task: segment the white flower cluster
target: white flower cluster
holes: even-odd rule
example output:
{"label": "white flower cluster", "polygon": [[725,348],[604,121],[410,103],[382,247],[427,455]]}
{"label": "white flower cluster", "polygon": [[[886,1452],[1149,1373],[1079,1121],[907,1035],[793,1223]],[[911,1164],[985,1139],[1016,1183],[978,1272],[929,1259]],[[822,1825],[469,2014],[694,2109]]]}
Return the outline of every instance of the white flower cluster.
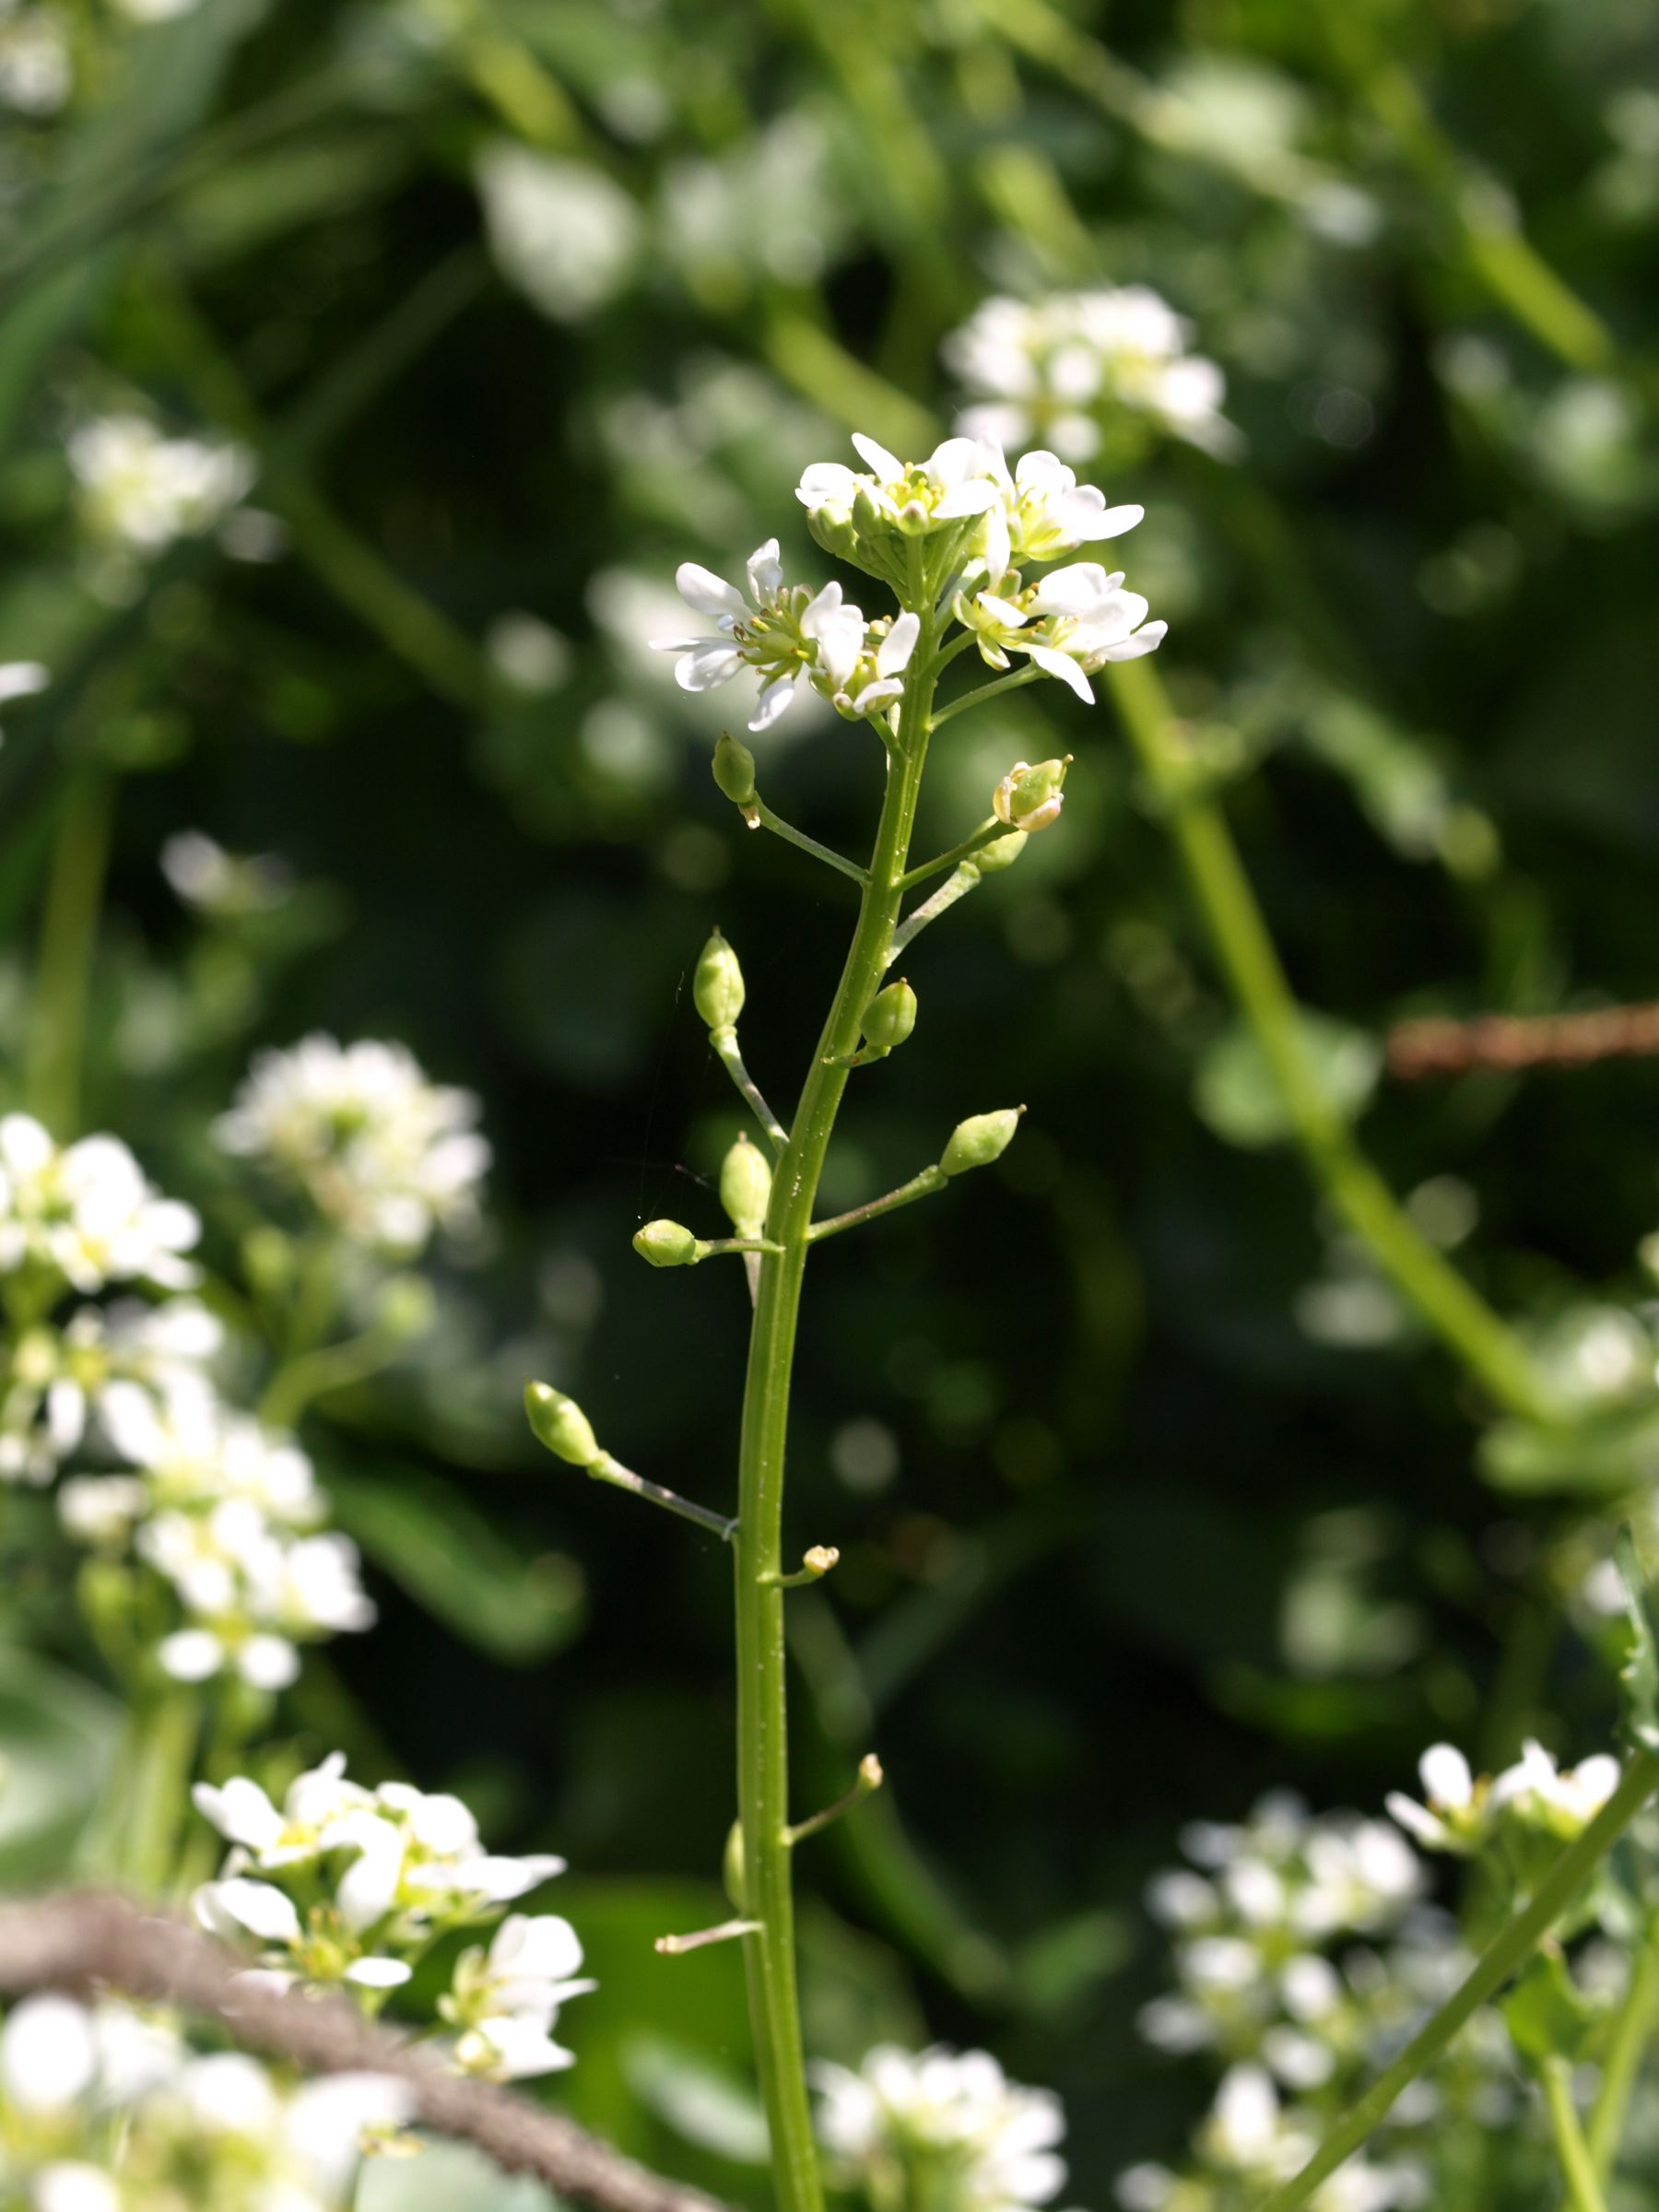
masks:
{"label": "white flower cluster", "polygon": [[[276,1984],[348,1985],[371,2006],[409,1979],[421,1955],[448,1930],[494,1922],[502,1909],[563,1870],[563,1860],[545,1854],[513,1858],[485,1852],[472,1814],[460,1799],[392,1782],[371,1792],[347,1779],[342,1754],[295,1780],[279,1809],[258,1783],[242,1777],[194,1791],[198,1808],[231,1846],[219,1877],[198,1890],[194,1906],[202,1925],[223,1939],[257,1944],[260,1978]],[[440,2015],[458,2034],[452,2058],[461,2071],[498,2080],[533,2077],[567,2067],[574,2058],[551,2037],[562,2003],[594,1985],[577,1977],[582,1948],[569,1923],[556,1916],[513,1914],[500,1922],[488,1948],[470,1948],[458,1959]]]}
{"label": "white flower cluster", "polygon": [[858,2072],[823,2063],[814,2072],[821,2095],[817,2125],[825,2147],[873,2205],[938,2207],[938,2212],[1014,2212],[1048,2204],[1065,2184],[1066,2167],[1055,2149],[1065,2135],[1065,2118],[1055,2095],[1009,2082],[996,2060],[984,2052],[958,2053],[939,2046],[914,2054],[892,2045],[870,2050]]}
{"label": "white flower cluster", "polygon": [[53,115],[65,106],[73,89],[73,64],[66,26],[55,11],[43,6],[17,5],[15,0],[0,0],[0,108],[40,120]]}
{"label": "white flower cluster", "polygon": [[[1088,677],[1109,662],[1135,658],[1157,648],[1168,626],[1147,621],[1147,603],[1095,562],[1074,563],[1026,586],[1016,562],[1047,564],[1089,542],[1118,536],[1143,519],[1139,506],[1112,507],[1051,452],[1029,452],[1011,471],[998,443],[965,437],[947,439],[920,464],[906,464],[869,437],[855,434],[853,442],[865,468],[824,462],[806,468],[796,491],[818,542],[912,595],[921,576],[976,639],[986,662],[1006,669],[1012,651],[1091,700]],[[817,592],[786,582],[775,538],[751,555],[742,590],[695,563],[681,564],[676,581],[688,606],[713,621],[715,634],[653,640],[655,649],[677,653],[677,680],[694,693],[713,688],[752,668],[763,686],[748,728],[765,730],[808,688],[849,718],[892,713],[921,631],[913,611],[869,621],[834,581]]]}
{"label": "white flower cluster", "polygon": [[946,364],[974,398],[959,420],[962,432],[1010,447],[1038,438],[1071,463],[1088,462],[1102,448],[1102,424],[1113,414],[1140,421],[1218,454],[1236,449],[1237,434],[1222,414],[1225,378],[1215,362],[1188,351],[1192,326],[1148,287],[1135,286],[1050,294],[1030,303],[1002,296],[988,300],[945,343]]}
{"label": "white flower cluster", "polygon": [[212,2206],[215,2212],[347,2212],[363,2152],[413,2118],[412,2092],[397,2079],[369,2074],[342,2074],[288,2089],[261,2063],[239,2052],[197,2055],[167,2019],[147,2017],[112,2000],[87,2006],[65,1996],[42,1994],[18,2004],[0,2030],[0,2192],[6,2203],[37,2212],[154,2212],[161,2206]]}
{"label": "white flower cluster", "polygon": [[231,441],[168,437],[144,416],[122,413],[88,420],[71,433],[67,445],[68,465],[78,485],[82,520],[92,541],[138,559],[154,559],[181,538],[203,535],[214,529],[243,498],[254,477],[253,457],[246,449]]}
{"label": "white flower cluster", "polygon": [[1427,1803],[1419,1803],[1396,1791],[1385,1800],[1391,1817],[1420,1843],[1432,1850],[1465,1855],[1479,1852],[1505,1827],[1529,1829],[1559,1842],[1575,1838],[1612,1795],[1620,1777],[1619,1760],[1608,1754],[1594,1755],[1567,1771],[1535,1741],[1527,1740],[1520,1760],[1493,1778],[1477,1780],[1465,1755],[1448,1744],[1432,1745],[1419,1761],[1419,1776]]}
{"label": "white flower cluster", "polygon": [[85,1294],[99,1291],[111,1282],[144,1280],[170,1288],[190,1288],[195,1272],[182,1256],[196,1243],[200,1219],[189,1206],[162,1197],[146,1180],[128,1148],[114,1137],[100,1134],[60,1148],[41,1124],[22,1112],[0,1118],[0,1278],[31,1271],[48,1298],[65,1285]]}
{"label": "white flower cluster", "polygon": [[219,1321],[194,1298],[175,1297],[152,1306],[130,1298],[106,1307],[79,1305],[61,1325],[44,1321],[25,1328],[13,1348],[0,1392],[0,1478],[46,1484],[92,1430],[107,1444],[132,1427],[145,1405],[169,1406],[205,1388],[204,1368],[219,1351],[225,1333]]}
{"label": "white flower cluster", "polygon": [[128,1550],[171,1591],[183,1620],[157,1644],[158,1662],[174,1679],[195,1682],[231,1671],[253,1687],[272,1692],[290,1685],[300,1672],[299,1643],[371,1626],[375,1609],[360,1586],[359,1553],[347,1536],[324,1527],[329,1506],[305,1454],[290,1441],[222,1404],[200,1378],[182,1376],[161,1394],[129,1377],[106,1383],[99,1403],[100,1427],[135,1473],[68,1477],[58,1490],[59,1516],[70,1535],[110,1553]]}
{"label": "white flower cluster", "polygon": [[258,1159],[306,1195],[321,1215],[351,1240],[407,1258],[424,1247],[436,1229],[459,1230],[477,1222],[481,1182],[489,1165],[490,1147],[475,1127],[480,1106],[471,1091],[430,1083],[411,1053],[401,1045],[363,1040],[346,1046],[319,1032],[286,1051],[259,1054],[231,1107],[214,1125],[218,1144],[233,1155]]}

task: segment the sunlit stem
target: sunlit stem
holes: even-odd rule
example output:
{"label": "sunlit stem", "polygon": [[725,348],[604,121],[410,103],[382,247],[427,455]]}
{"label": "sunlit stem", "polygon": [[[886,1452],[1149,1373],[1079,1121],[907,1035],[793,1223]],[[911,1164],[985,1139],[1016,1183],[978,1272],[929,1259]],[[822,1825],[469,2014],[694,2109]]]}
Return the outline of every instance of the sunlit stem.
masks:
{"label": "sunlit stem", "polygon": [[900,890],[908,890],[943,871],[971,858],[989,845],[1012,833],[1011,826],[988,817],[973,832],[936,858],[910,870],[900,883]]}
{"label": "sunlit stem", "polygon": [[818,1582],[839,1563],[840,1554],[838,1547],[819,1546],[811,1547],[805,1553],[801,1569],[793,1573],[779,1573],[761,1578],[768,1586],[786,1591],[813,1584]]}
{"label": "sunlit stem", "polygon": [[761,1923],[739,1917],[703,1930],[683,1935],[667,1935],[655,1939],[653,1947],[660,1955],[679,1956],[723,1942],[761,1932]]}
{"label": "sunlit stem", "polygon": [[788,1143],[788,1134],[774,1115],[762,1094],[748,1074],[739,1050],[735,1027],[729,1024],[710,1031],[710,1043],[775,1148],[781,1152]]}
{"label": "sunlit stem", "polygon": [[755,806],[761,826],[848,877],[862,887],[867,882],[867,870],[802,832],[784,820],[757,796]]}
{"label": "sunlit stem", "polygon": [[1001,677],[965,694],[939,711],[934,718],[934,726],[935,730],[960,713],[979,706],[997,695],[1038,680],[1044,672],[1029,663],[1026,667]]}
{"label": "sunlit stem", "polygon": [[1614,2170],[1630,2097],[1659,2018],[1659,1925],[1650,1924],[1636,1958],[1630,1986],[1613,2021],[1603,2063],[1601,2084],[1590,2115],[1587,2133],[1590,2156],[1597,2179],[1605,2183]]}
{"label": "sunlit stem", "polygon": [[[1303,2171],[1265,2200],[1258,2212],[1299,2212],[1332,2174],[1364,2145],[1407,2087],[1439,2059],[1468,2019],[1519,1971],[1659,1786],[1659,1749],[1643,1747],[1630,1758],[1618,1788],[1577,1839],[1561,1853],[1527,1903],[1495,1937],[1463,1983],[1332,2130]],[[1599,2194],[1587,2201],[1599,2211]]]}
{"label": "sunlit stem", "polygon": [[1573,2100],[1571,2062],[1559,2053],[1545,2057],[1538,2073],[1554,2148],[1566,2185],[1571,2212],[1606,2212],[1606,2205]]}
{"label": "sunlit stem", "polygon": [[841,1214],[813,1224],[807,1232],[808,1241],[815,1242],[871,1220],[917,1199],[946,1188],[948,1179],[937,1165],[924,1170],[905,1184],[878,1198]]}
{"label": "sunlit stem", "polygon": [[971,861],[959,865],[948,879],[924,901],[895,930],[888,963],[899,957],[921,931],[941,916],[961,899],[979,887],[983,879],[982,871]]}
{"label": "sunlit stem", "polygon": [[785,1837],[791,1847],[825,1829],[848,1812],[865,1797],[882,1786],[884,1777],[879,1759],[872,1752],[860,1761],[854,1784],[841,1798],[806,1820],[788,1829]]}
{"label": "sunlit stem", "polygon": [[776,1253],[782,1248],[762,1238],[732,1237],[724,1239],[696,1241],[692,1265],[712,1255]]}
{"label": "sunlit stem", "polygon": [[716,1535],[722,1541],[732,1541],[739,1523],[688,1500],[623,1466],[607,1453],[604,1453],[583,1470],[591,1478],[623,1489]]}

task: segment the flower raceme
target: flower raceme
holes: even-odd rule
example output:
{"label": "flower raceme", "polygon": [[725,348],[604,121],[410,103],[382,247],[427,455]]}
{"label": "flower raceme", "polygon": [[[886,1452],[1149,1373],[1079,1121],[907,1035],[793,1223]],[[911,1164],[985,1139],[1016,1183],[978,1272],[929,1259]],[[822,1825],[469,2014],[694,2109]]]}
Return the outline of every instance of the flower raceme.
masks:
{"label": "flower raceme", "polygon": [[[776,537],[749,556],[742,588],[693,561],[680,565],[676,582],[689,608],[712,621],[712,633],[653,640],[655,649],[677,654],[676,679],[688,692],[709,691],[752,669],[762,686],[748,728],[765,731],[808,688],[847,718],[887,717],[897,704],[922,632],[918,606],[949,605],[991,665],[1006,669],[1012,651],[1090,700],[1087,676],[1108,662],[1132,659],[1157,648],[1168,626],[1147,621],[1147,603],[1097,562],[1076,562],[1027,585],[1018,564],[1043,564],[1133,528],[1144,516],[1138,505],[1114,506],[1051,452],[1029,452],[1011,468],[995,443],[977,439],[947,439],[924,463],[906,464],[867,437],[853,437],[864,471],[838,463],[816,463],[803,474],[797,491],[815,537],[825,548],[889,583],[906,606],[900,615],[868,620],[834,580],[818,590],[786,582]],[[739,803],[753,799],[746,778]]]}

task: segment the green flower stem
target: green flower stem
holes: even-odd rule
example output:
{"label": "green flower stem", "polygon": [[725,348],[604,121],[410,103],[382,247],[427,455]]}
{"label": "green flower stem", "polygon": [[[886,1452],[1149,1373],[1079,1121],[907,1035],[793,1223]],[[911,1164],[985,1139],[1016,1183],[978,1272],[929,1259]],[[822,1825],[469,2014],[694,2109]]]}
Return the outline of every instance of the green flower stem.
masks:
{"label": "green flower stem", "polygon": [[[1439,2009],[1331,2132],[1303,2171],[1263,2202],[1258,2212],[1299,2212],[1324,2182],[1361,2147],[1410,2083],[1438,2060],[1467,2020],[1512,1978],[1573,1900],[1659,1785],[1659,1749],[1643,1747],[1630,1758],[1618,1788],[1577,1839],[1560,1853],[1527,1904],[1492,1941],[1456,1992]],[[1601,2212],[1599,2193],[1584,2200],[1575,2199],[1576,2212]]]}
{"label": "green flower stem", "polygon": [[935,859],[909,870],[900,885],[901,890],[908,891],[934,876],[971,857],[990,844],[1011,833],[1011,826],[989,817],[975,831]]}
{"label": "green flower stem", "polygon": [[605,1453],[582,1470],[591,1478],[622,1489],[714,1534],[723,1541],[732,1542],[738,1525],[736,1521],[698,1504],[626,1467]]}
{"label": "green flower stem", "polygon": [[370,1378],[386,1367],[410,1341],[404,1331],[370,1328],[356,1335],[302,1354],[284,1363],[275,1371],[260,1400],[258,1410],[260,1420],[273,1429],[291,1429],[305,1410],[318,1398]]}
{"label": "green flower stem", "polygon": [[888,964],[900,956],[918,934],[981,884],[983,878],[979,868],[971,862],[959,865],[948,880],[911,913],[894,931]]}
{"label": "green flower stem", "polygon": [[934,617],[924,608],[921,635],[905,679],[899,735],[888,755],[887,789],[852,943],[773,1182],[764,1233],[781,1251],[761,1255],[748,1359],[742,1427],[739,1523],[735,1540],[739,1812],[743,1850],[743,1912],[759,1925],[745,1944],[751,2018],[771,2144],[776,2212],[820,2212],[822,2193],[805,2078],[795,1969],[789,1830],[782,1522],[791,1377],[802,1289],[818,1186],[866,1008],[887,967],[924,760],[936,675]]}
{"label": "green flower stem", "polygon": [[26,1093],[30,1109],[62,1144],[77,1135],[87,1016],[113,818],[115,789],[113,772],[100,762],[87,761],[71,771],[65,793],[42,914],[27,1052]]}
{"label": "green flower stem", "polygon": [[1308,1167],[1335,1209],[1358,1234],[1395,1288],[1504,1410],[1538,1422],[1559,1422],[1562,1414],[1521,1339],[1416,1228],[1325,1098],[1305,1055],[1299,1009],[1222,812],[1215,802],[1188,793],[1181,757],[1171,740],[1172,716],[1161,682],[1147,660],[1113,665],[1106,672],[1132,745],[1162,806],[1220,967],[1265,1059]]}
{"label": "green flower stem", "polygon": [[867,879],[866,870],[799,830],[777,815],[756,794],[754,805],[761,826],[864,887]]}
{"label": "green flower stem", "polygon": [[740,1094],[744,1099],[775,1148],[782,1153],[788,1141],[788,1134],[778,1121],[757,1086],[749,1076],[740,1052],[735,1025],[727,1024],[710,1032],[710,1042]]}
{"label": "green flower stem", "polygon": [[173,1888],[179,1845],[188,1808],[188,1790],[198,1740],[200,1698],[197,1691],[171,1685],[144,1699],[130,1714],[130,1746],[124,1771],[123,1813],[118,1848],[120,1870],[127,1885],[142,1899],[165,1897]]}
{"label": "green flower stem", "polygon": [[1651,1924],[1635,1960],[1630,1987],[1614,2020],[1603,2065],[1602,2080],[1588,2124],[1588,2146],[1594,2171],[1599,2182],[1605,2183],[1614,2171],[1630,2096],[1659,2018],[1659,1925]]}
{"label": "green flower stem", "polygon": [[1038,680],[1043,672],[1033,664],[1029,664],[1026,667],[1000,677],[971,690],[954,700],[934,717],[934,728],[938,728],[957,715],[982,704],[994,696]]}
{"label": "green flower stem", "polygon": [[1605,2199],[1594,2168],[1573,2099],[1571,2061],[1558,2053],[1545,2058],[1538,2074],[1554,2147],[1566,2183],[1571,2212],[1606,2212]]}
{"label": "green flower stem", "polygon": [[924,1170],[903,1185],[877,1199],[841,1214],[813,1224],[807,1231],[808,1241],[815,1242],[866,1222],[924,1196],[944,1189],[948,1180],[940,1168],[935,1165]]}

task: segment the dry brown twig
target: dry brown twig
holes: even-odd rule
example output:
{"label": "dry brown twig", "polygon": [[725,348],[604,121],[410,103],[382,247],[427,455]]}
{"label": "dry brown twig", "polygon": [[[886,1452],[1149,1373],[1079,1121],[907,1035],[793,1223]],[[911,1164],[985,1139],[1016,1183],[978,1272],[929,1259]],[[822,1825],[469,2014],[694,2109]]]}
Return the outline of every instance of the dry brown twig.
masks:
{"label": "dry brown twig", "polygon": [[1484,1016],[1468,1020],[1434,1017],[1403,1021],[1391,1029],[1386,1041],[1389,1071],[1399,1079],[1415,1080],[1479,1070],[1514,1071],[1543,1066],[1577,1067],[1614,1058],[1659,1054],[1659,1001],[1578,1012],[1537,1017]]}
{"label": "dry brown twig", "polygon": [[602,2212],[725,2212],[712,2197],[642,2169],[571,2122],[500,2088],[441,2071],[435,2061],[337,1997],[277,1994],[237,1981],[243,1964],[175,1915],[143,1911],[119,1896],[101,1892],[68,1892],[0,1907],[0,1993],[14,1995],[47,1989],[76,1993],[106,1988],[222,2022],[238,2044],[317,2074],[373,2071],[410,2084],[419,2122],[439,2134],[471,2142],[503,2170],[534,2174],[564,2196]]}

